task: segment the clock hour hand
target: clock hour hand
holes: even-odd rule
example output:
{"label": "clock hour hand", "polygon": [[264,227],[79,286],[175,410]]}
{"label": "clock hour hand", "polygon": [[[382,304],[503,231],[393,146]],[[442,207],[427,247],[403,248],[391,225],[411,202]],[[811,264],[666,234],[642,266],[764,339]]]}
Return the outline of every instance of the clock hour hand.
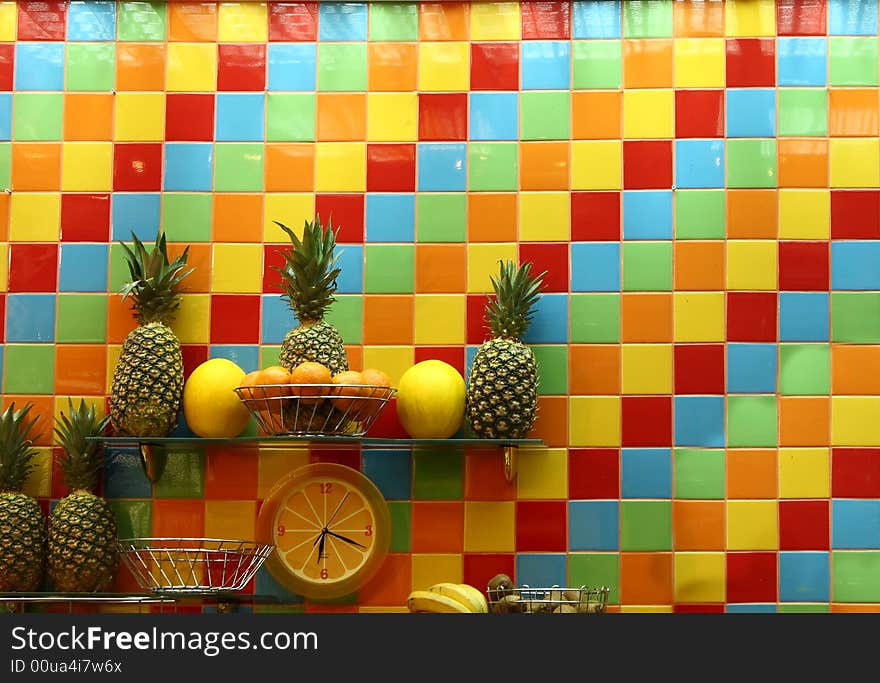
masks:
{"label": "clock hour hand", "polygon": [[354,540],[338,534],[328,530],[326,533],[348,543],[359,547],[365,550],[368,549],[363,545]]}
{"label": "clock hour hand", "polygon": [[320,564],[324,554],[325,538],[326,534],[328,533],[326,529],[321,531],[319,538],[315,540],[319,543],[317,558],[317,563]]}

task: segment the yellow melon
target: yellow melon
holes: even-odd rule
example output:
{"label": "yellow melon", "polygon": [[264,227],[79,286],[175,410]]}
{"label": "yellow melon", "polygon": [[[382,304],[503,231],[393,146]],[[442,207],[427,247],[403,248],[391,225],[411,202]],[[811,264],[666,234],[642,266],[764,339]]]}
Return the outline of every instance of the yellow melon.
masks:
{"label": "yellow melon", "polygon": [[198,365],[185,382],[183,396],[183,408],[186,421],[190,429],[197,435],[204,438],[230,438],[238,436],[246,428],[251,414],[233,390],[240,385],[246,373],[235,362],[222,358],[213,358]]}
{"label": "yellow melon", "polygon": [[412,438],[449,438],[457,432],[463,423],[466,391],[464,379],[454,367],[440,360],[432,359],[417,363],[404,372],[399,381],[396,402],[398,416],[403,427]]}

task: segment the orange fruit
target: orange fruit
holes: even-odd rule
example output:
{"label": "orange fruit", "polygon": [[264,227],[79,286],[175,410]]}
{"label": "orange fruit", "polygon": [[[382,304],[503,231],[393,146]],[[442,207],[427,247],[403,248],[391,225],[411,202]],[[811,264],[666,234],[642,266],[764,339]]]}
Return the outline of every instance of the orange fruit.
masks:
{"label": "orange fruit", "polygon": [[[389,376],[384,371],[373,368],[368,368],[363,370],[361,374],[363,378],[363,384],[371,386],[385,387],[387,388],[391,386],[391,381]],[[375,390],[369,389],[367,390],[367,395],[372,394]],[[380,396],[384,394],[379,392],[375,392]]]}
{"label": "orange fruit", "polygon": [[351,406],[357,403],[354,398],[361,396],[363,390],[358,387],[364,383],[361,372],[348,370],[339,373],[332,377],[332,383],[340,386],[334,391],[335,397],[332,404],[339,410],[344,411],[350,410]]}
{"label": "orange fruit", "polygon": [[302,397],[304,403],[314,403],[321,399],[313,398],[329,393],[327,387],[307,385],[325,385],[333,383],[330,370],[321,363],[306,361],[294,368],[290,374],[290,384],[303,385],[292,389],[293,395]]}
{"label": "orange fruit", "polygon": [[279,365],[272,365],[257,371],[257,385],[286,385],[284,386],[272,386],[272,388],[262,389],[254,391],[254,396],[257,398],[267,397],[265,398],[290,395],[290,390],[287,386],[290,381],[290,373],[283,367]]}

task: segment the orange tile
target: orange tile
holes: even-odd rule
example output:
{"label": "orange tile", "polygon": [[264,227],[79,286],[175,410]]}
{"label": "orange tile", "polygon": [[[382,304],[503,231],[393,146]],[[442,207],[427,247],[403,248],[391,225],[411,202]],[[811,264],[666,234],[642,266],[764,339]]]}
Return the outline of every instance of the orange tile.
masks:
{"label": "orange tile", "polygon": [[675,37],[719,37],[724,36],[724,3],[714,0],[707,2],[703,0],[679,0],[673,4],[674,33]]}
{"label": "orange tile", "polygon": [[622,91],[577,91],[571,93],[572,111],[572,139],[620,139],[622,135],[621,123],[622,117]]}
{"label": "orange tile", "polygon": [[408,596],[412,589],[412,577],[411,556],[407,554],[393,554],[389,553],[375,576],[362,586],[358,593],[358,604],[362,606],[388,606],[405,605]]}
{"label": "orange tile", "polygon": [[569,394],[574,395],[616,395],[620,393],[621,375],[620,371],[621,355],[620,345],[570,345],[569,350]]}
{"label": "orange tile", "polygon": [[113,94],[73,93],[64,93],[64,140],[69,141],[104,141],[112,139],[114,102]]}
{"label": "orange tile", "polygon": [[212,2],[173,2],[168,5],[169,40],[185,42],[212,42],[217,40],[217,4]]}
{"label": "orange tile", "polygon": [[537,418],[528,438],[542,439],[548,447],[566,447],[568,439],[568,397],[538,396]]}
{"label": "orange tile", "polygon": [[780,187],[819,187],[823,188],[828,186],[828,139],[813,139],[779,138],[777,142],[778,148],[778,170]]}
{"label": "orange tile", "polygon": [[364,299],[364,319],[363,342],[368,345],[387,344],[413,344],[414,314],[414,297],[410,295],[366,295]]}
{"label": "orange tile", "polygon": [[164,43],[156,43],[144,44],[119,42],[117,46],[117,90],[140,91],[164,91],[165,81],[166,47]]}
{"label": "orange tile", "polygon": [[57,394],[64,395],[80,395],[84,396],[101,395],[105,394],[107,366],[107,347],[103,345],[60,344],[56,346],[55,371],[55,389]]}
{"label": "orange tile", "polygon": [[466,500],[487,501],[503,501],[516,499],[516,482],[508,482],[505,477],[503,458],[499,457],[497,453],[481,450],[466,451],[465,464],[465,487],[464,494]]}
{"label": "orange tile", "polygon": [[362,93],[318,93],[317,100],[316,135],[318,141],[363,141],[366,137],[366,95]]}
{"label": "orange tile", "polygon": [[830,607],[831,613],[876,613],[880,612],[880,605],[870,603],[866,604],[850,603],[833,603]]}
{"label": "orange tile", "polygon": [[193,272],[182,282],[182,293],[201,293],[210,292],[210,282],[212,267],[212,245],[207,243],[195,243],[187,245],[186,243],[173,243],[169,242],[167,246],[169,259],[174,260],[189,245],[189,251],[187,262],[188,266],[194,268]]}
{"label": "orange tile", "polygon": [[23,408],[28,402],[33,404],[28,414],[28,420],[37,419],[30,433],[35,446],[47,446],[54,445],[54,419],[55,401],[53,396],[39,395],[24,395],[4,394],[2,398],[2,410],[7,408],[14,402],[17,410]]}
{"label": "orange tile", "polygon": [[620,557],[620,604],[670,604],[673,600],[673,555],[669,553],[629,553],[623,552]]}
{"label": "orange tile", "polygon": [[10,209],[11,197],[10,193],[0,192],[0,242],[8,241],[9,213]]}
{"label": "orange tile", "polygon": [[623,343],[644,342],[673,342],[673,302],[671,294],[624,293],[621,298],[621,339]]}
{"label": "orange tile", "polygon": [[416,553],[461,553],[463,549],[464,521],[464,503],[459,501],[414,501],[412,505],[412,541],[411,552]]}
{"label": "orange tile", "polygon": [[133,315],[129,301],[123,301],[122,297],[118,295],[113,295],[108,297],[108,316],[107,339],[108,344],[119,344],[123,343],[128,334],[136,327],[136,322]]}
{"label": "orange tile", "polygon": [[466,290],[467,275],[466,268],[466,244],[418,244],[416,248],[416,260],[415,285],[417,293],[460,293]]}
{"label": "orange tile", "polygon": [[419,36],[422,41],[463,41],[469,38],[468,24],[468,2],[421,2],[419,6]]}
{"label": "orange tile", "polygon": [[11,167],[12,191],[60,191],[61,161],[61,143],[13,143],[11,153]]}
{"label": "orange tile", "polygon": [[391,43],[376,42],[368,44],[368,89],[373,92],[380,91],[416,91],[417,79],[417,45],[413,43]]}
{"label": "orange tile", "polygon": [[204,499],[163,499],[159,498],[152,501],[152,521],[153,537],[167,537],[198,538],[204,536]]}
{"label": "orange tile", "polygon": [[725,264],[724,241],[677,241],[674,246],[674,290],[693,291],[716,291],[725,289]]}
{"label": "orange tile", "polygon": [[732,499],[758,499],[777,498],[778,494],[777,475],[777,453],[775,449],[760,450],[740,449],[728,449],[726,458],[727,470],[727,498]]}
{"label": "orange tile", "polygon": [[832,356],[831,365],[833,394],[880,394],[880,347],[875,346],[847,345],[832,345]]}
{"label": "orange tile", "polygon": [[468,198],[468,240],[474,242],[515,242],[517,238],[517,195],[512,193],[469,193]]}
{"label": "orange tile", "polygon": [[775,239],[778,233],[777,210],[777,190],[744,189],[742,190],[728,190],[726,194],[727,230],[727,238],[758,238]]}
{"label": "orange tile", "polygon": [[360,370],[363,369],[363,347],[359,345],[346,345],[345,348],[346,354],[349,364],[352,369]]}
{"label": "orange tile", "polygon": [[623,39],[623,82],[624,88],[668,88],[673,86],[673,39]]}
{"label": "orange tile", "polygon": [[830,398],[825,396],[813,397],[794,397],[779,397],[779,446],[828,446],[830,442]]}
{"label": "orange tile", "polygon": [[569,181],[569,142],[520,142],[520,190],[568,190],[570,186]]}
{"label": "orange tile", "polygon": [[265,145],[265,192],[312,192],[314,188],[314,144],[278,143]]}
{"label": "orange tile", "polygon": [[261,242],[263,227],[263,194],[233,194],[215,193],[213,197],[213,241],[218,242]]}
{"label": "orange tile", "polygon": [[259,450],[255,448],[223,448],[209,447],[206,454],[205,485],[205,497],[213,499],[240,500],[256,500],[258,496],[259,462]]}
{"label": "orange tile", "polygon": [[678,500],[673,502],[672,514],[674,547],[675,551],[702,551],[725,550],[725,501],[700,501]]}
{"label": "orange tile", "polygon": [[877,88],[831,88],[829,92],[829,99],[828,128],[829,136],[878,136],[878,110],[880,106]]}

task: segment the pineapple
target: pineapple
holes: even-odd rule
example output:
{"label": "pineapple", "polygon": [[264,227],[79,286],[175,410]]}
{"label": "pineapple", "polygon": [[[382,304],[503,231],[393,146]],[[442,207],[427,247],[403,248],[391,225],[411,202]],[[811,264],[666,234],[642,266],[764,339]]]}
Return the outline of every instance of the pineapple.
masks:
{"label": "pineapple", "polygon": [[488,438],[523,438],[533,426],[537,410],[537,362],[532,350],[520,341],[532,320],[533,308],[540,296],[542,274],[535,277],[531,273],[531,264],[527,263],[520,267],[509,261],[501,263],[498,279],[490,278],[496,296],[488,302],[486,311],[492,338],[480,346],[474,359],[466,400],[466,417],[476,436]]}
{"label": "pineapple", "polygon": [[176,425],[181,405],[184,377],[180,342],[169,326],[181,303],[177,287],[194,269],[185,269],[189,246],[174,261],[169,263],[164,232],[158,235],[153,249],[149,252],[133,233],[133,249],[122,243],[132,279],[122,289],[123,300],[130,297],[138,325],[126,338],[114,372],[110,396],[111,424],[118,435],[158,437],[166,436]]}
{"label": "pineapple", "polygon": [[38,502],[21,491],[23,485],[34,466],[32,459],[38,452],[31,447],[33,442],[30,433],[37,419],[26,420],[33,404],[29,403],[22,409],[16,410],[13,402],[0,416],[0,592],[28,592],[37,590],[42,582],[46,555],[46,532],[44,516]]}
{"label": "pineapple", "polygon": [[117,527],[115,515],[105,500],[93,494],[103,459],[99,443],[86,441],[86,437],[96,437],[104,433],[110,417],[98,417],[94,405],[88,407],[83,399],[77,409],[68,398],[69,409],[68,416],[63,413],[56,420],[55,435],[65,455],[58,458],[69,494],[56,505],[49,518],[48,531],[48,575],[57,590],[64,592],[91,592],[104,590],[111,584],[118,564],[117,542]]}
{"label": "pineapple", "polygon": [[299,326],[289,331],[283,340],[278,363],[290,371],[302,362],[311,361],[320,363],[329,368],[333,375],[350,369],[342,338],[335,326],[323,320],[325,313],[335,299],[336,279],[341,270],[336,265],[338,257],[334,255],[335,237],[331,221],[324,230],[318,215],[312,223],[306,220],[301,241],[291,229],[276,220],[275,223],[286,232],[292,242],[292,248],[284,252],[285,266],[275,268],[282,276],[283,297],[293,310],[299,322]]}

